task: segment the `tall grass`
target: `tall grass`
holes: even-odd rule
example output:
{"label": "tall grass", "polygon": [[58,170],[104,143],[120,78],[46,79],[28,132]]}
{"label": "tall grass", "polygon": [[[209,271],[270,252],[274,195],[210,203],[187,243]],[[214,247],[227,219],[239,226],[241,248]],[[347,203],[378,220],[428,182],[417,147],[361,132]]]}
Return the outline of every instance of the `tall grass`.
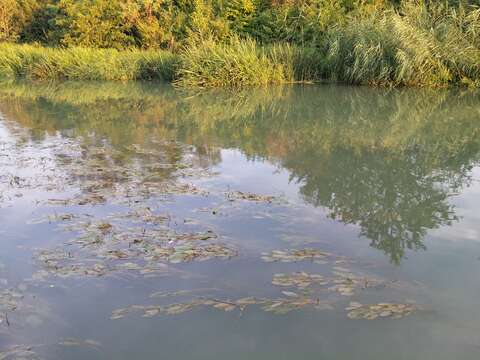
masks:
{"label": "tall grass", "polygon": [[0,76],[7,77],[22,77],[34,79],[66,79],[89,80],[125,80],[150,79],[173,80],[176,64],[176,56],[168,52],[160,51],[141,51],[137,50],[125,51],[119,51],[112,49],[99,49],[79,48],[57,49],[47,48],[28,45],[0,44]]}
{"label": "tall grass", "polygon": [[329,31],[323,43],[322,56],[324,60],[321,72],[323,77],[331,80],[357,84],[374,84],[400,86],[434,86],[461,85],[480,86],[480,9],[467,11],[450,8],[439,8],[427,11],[424,5],[414,5],[410,4],[403,9],[403,13],[387,12],[378,17],[354,20],[347,27],[336,27]]}
{"label": "tall grass", "polygon": [[311,82],[321,80],[321,69],[322,59],[321,55],[315,47],[301,47],[285,43],[284,43],[267,46],[264,49],[266,55],[270,61],[281,66],[283,71],[288,82]]}
{"label": "tall grass", "polygon": [[252,39],[241,39],[234,37],[227,43],[220,43],[210,40],[204,40],[192,43],[185,47],[180,54],[180,60],[175,82],[178,86],[197,87],[238,86],[245,85],[260,85],[312,81],[317,79],[319,74],[319,58],[316,50],[312,48],[300,47],[285,43],[262,46]]}
{"label": "tall grass", "polygon": [[227,44],[218,43],[209,39],[189,44],[180,52],[180,63],[177,74],[176,84],[180,86],[197,87],[234,86],[245,85],[264,85],[270,83],[280,83],[286,81],[287,77],[282,66],[271,61],[255,41],[250,39],[244,40],[235,37]]}

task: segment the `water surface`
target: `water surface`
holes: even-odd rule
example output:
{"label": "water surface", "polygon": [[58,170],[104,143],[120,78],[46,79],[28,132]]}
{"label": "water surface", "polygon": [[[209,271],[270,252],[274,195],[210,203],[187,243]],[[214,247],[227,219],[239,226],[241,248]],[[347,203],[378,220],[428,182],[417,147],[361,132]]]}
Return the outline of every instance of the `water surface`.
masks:
{"label": "water surface", "polygon": [[[480,313],[478,309],[480,258],[480,100],[478,92],[451,90],[392,90],[334,86],[300,86],[232,91],[184,92],[157,83],[13,83],[0,84],[0,348],[12,358],[51,359],[247,359],[477,359],[480,352]],[[386,313],[373,319],[350,319],[350,302],[366,304],[391,303],[413,308],[411,314]],[[278,276],[308,276],[308,283],[278,286]],[[273,254],[287,255],[308,248],[290,262],[266,261]]]}

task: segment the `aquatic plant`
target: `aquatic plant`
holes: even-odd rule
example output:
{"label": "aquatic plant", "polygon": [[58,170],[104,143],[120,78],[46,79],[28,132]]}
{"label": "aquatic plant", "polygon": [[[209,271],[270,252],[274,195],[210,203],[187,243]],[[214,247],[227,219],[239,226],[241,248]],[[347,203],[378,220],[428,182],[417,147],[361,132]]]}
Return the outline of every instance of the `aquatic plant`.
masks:
{"label": "aquatic plant", "polygon": [[269,253],[262,253],[262,260],[269,262],[286,262],[307,261],[311,261],[318,262],[322,263],[325,259],[333,257],[332,254],[315,249],[305,248],[307,249],[298,249],[278,250],[274,250]]}
{"label": "aquatic plant", "polygon": [[414,311],[419,309],[419,307],[415,305],[411,304],[385,303],[381,303],[369,305],[363,305],[357,302],[351,302],[346,309],[348,312],[347,316],[351,319],[361,319],[374,320],[378,318],[386,318],[399,319],[409,315]]}

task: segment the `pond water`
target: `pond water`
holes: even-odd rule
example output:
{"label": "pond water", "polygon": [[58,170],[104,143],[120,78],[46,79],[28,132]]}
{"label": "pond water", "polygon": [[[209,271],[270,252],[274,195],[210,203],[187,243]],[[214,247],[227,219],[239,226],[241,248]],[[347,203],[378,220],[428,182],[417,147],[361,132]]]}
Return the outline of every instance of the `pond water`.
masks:
{"label": "pond water", "polygon": [[184,92],[156,83],[34,83],[5,82],[0,85],[0,359],[17,359],[345,359],[479,359],[480,349],[480,93],[457,90],[393,90],[335,86],[298,86],[226,91]]}

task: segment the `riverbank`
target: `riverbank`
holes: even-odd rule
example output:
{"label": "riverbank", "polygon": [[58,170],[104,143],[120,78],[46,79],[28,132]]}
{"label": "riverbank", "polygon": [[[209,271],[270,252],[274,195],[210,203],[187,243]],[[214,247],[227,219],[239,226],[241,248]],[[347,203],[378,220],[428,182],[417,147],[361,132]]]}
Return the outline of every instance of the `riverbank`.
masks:
{"label": "riverbank", "polygon": [[9,0],[0,9],[0,77],[40,79],[101,80],[163,80],[183,87],[194,88],[254,85],[301,82],[328,82],[361,85],[411,87],[480,86],[480,9],[477,2],[468,0],[441,2],[418,0],[384,0],[353,2],[349,0],[302,0],[294,2],[219,2],[215,0],[195,0],[191,3],[168,3],[156,4],[133,0],[125,7],[122,1],[103,0],[84,2],[69,0],[60,2],[51,0],[22,2],[18,0]]}
{"label": "riverbank", "polygon": [[253,38],[233,36],[223,42],[210,37],[193,39],[175,51],[128,49],[124,50],[77,47],[63,48],[52,48],[35,45],[0,43],[0,77],[40,79],[97,80],[161,80],[171,82],[178,86],[193,88],[256,85],[301,82],[338,82],[357,85],[442,87],[455,86],[480,87],[480,41],[477,34],[480,29],[480,9],[458,18],[450,14],[430,24],[421,24],[397,13],[387,13],[378,19],[360,19],[353,21],[347,26],[334,26],[324,34],[321,42],[303,46],[282,42],[263,45]]}

